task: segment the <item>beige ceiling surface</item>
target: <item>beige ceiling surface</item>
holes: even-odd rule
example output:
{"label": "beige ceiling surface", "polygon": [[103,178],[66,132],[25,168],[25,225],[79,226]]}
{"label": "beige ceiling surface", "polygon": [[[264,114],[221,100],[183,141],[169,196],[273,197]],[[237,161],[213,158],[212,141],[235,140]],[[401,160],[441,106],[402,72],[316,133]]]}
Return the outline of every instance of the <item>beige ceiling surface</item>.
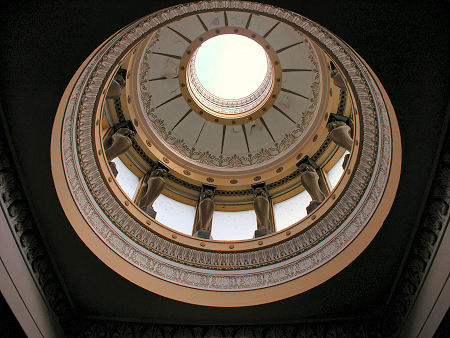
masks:
{"label": "beige ceiling surface", "polygon": [[[227,11],[206,13],[187,17],[162,28],[147,40],[141,58],[136,61],[139,105],[137,114],[150,138],[157,137],[168,150],[185,161],[213,169],[230,171],[270,164],[302,144],[317,124],[317,114],[323,94],[324,79],[320,56],[309,40],[304,35],[283,23],[267,17],[240,12]],[[192,40],[205,32],[204,25],[208,30],[225,26],[225,19],[229,26],[245,27],[249,23],[248,29],[262,35],[277,52],[282,68],[282,89],[274,105],[261,118],[239,126],[225,126],[207,121],[190,109],[179,88],[178,75],[180,59]]]}

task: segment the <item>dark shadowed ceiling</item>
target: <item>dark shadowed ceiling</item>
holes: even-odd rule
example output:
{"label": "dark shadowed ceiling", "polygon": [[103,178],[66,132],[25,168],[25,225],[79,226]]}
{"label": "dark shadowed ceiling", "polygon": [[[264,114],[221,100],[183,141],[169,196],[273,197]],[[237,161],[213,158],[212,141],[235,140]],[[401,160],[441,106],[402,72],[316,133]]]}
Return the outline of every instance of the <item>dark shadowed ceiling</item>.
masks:
{"label": "dark shadowed ceiling", "polygon": [[319,319],[335,319],[349,317],[365,317],[379,312],[388,301],[420,217],[428,194],[443,136],[447,128],[450,81],[450,41],[447,9],[443,3],[431,1],[321,1],[320,5],[315,1],[264,1],[299,13],[319,23],[339,36],[360,54],[379,77],[392,101],[401,130],[403,154],[402,176],[394,205],[383,227],[369,247],[348,267],[330,280],[305,293],[279,302],[247,308],[209,308],[177,302],[151,293],[134,285],[112,271],[92,254],[74,232],[60,207],[52,180],[50,162],[50,140],[53,121],[60,98],[71,77],[84,60],[98,45],[120,28],[147,14],[180,2],[128,1],[17,1],[1,4],[0,99],[4,113],[3,119],[25,191],[47,249],[76,312],[87,317],[168,323],[226,324],[253,323],[283,323]]}

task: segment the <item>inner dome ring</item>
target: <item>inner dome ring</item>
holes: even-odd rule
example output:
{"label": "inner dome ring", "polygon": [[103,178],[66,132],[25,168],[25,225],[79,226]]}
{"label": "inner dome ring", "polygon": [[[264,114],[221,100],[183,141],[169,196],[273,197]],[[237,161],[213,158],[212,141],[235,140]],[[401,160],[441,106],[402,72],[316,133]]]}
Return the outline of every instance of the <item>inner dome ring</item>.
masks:
{"label": "inner dome ring", "polygon": [[[184,98],[191,108],[205,119],[216,123],[229,125],[232,124],[243,124],[256,119],[264,114],[274,103],[281,89],[281,66],[277,54],[270,44],[260,35],[245,28],[228,26],[218,29],[214,29],[206,32],[193,41],[186,50],[181,60],[179,74],[180,88]],[[198,51],[202,45],[208,40],[221,35],[240,35],[250,39],[258,44],[264,49],[267,59],[267,71],[263,80],[257,89],[250,94],[244,97],[236,99],[227,99],[216,96],[204,87],[197,75],[195,67],[195,62]]]}
{"label": "inner dome ring", "polygon": [[[185,237],[190,243],[181,243],[178,235],[162,227],[159,233],[158,223],[129,213],[128,207],[134,208],[133,203],[119,195],[112,193],[107,178],[110,173],[102,147],[99,115],[105,95],[103,78],[117,65],[125,50],[134,44],[138,36],[151,32],[157,26],[186,14],[227,10],[228,2],[211,2],[207,1],[179,6],[144,18],[119,32],[97,49],[76,73],[60,103],[52,135],[52,171],[57,192],[64,210],[76,232],[88,247],[103,261],[115,271],[138,285],[156,293],[179,300],[207,306],[249,306],[282,299],[310,289],[335,275],[353,261],[372,240],[381,226],[393,202],[401,168],[401,153],[400,134],[393,110],[386,93],[373,73],[359,56],[341,40],[317,24],[299,15],[276,8],[249,2],[235,2],[236,6],[282,20],[289,19],[291,25],[316,40],[320,46],[331,54],[353,85],[353,95],[361,117],[361,131],[365,134],[353,145],[358,148],[358,155],[350,158],[350,169],[345,177],[351,182],[325,215],[316,213],[310,217],[313,227],[297,234],[295,226],[288,231],[272,235],[284,238],[267,247],[267,240],[238,242],[226,255],[219,255],[213,246],[229,244]],[[217,272],[207,267],[199,267],[199,262],[227,264],[229,256],[239,262],[238,266],[274,259],[270,267],[251,267],[245,271],[229,270]],[[298,250],[308,245],[326,231],[329,225],[339,227],[328,238],[298,256]],[[251,256],[241,249],[248,244]],[[186,271],[194,278],[182,278]],[[352,218],[342,222],[351,212]],[[196,262],[186,262],[191,256]],[[149,251],[141,246],[148,243]]]}

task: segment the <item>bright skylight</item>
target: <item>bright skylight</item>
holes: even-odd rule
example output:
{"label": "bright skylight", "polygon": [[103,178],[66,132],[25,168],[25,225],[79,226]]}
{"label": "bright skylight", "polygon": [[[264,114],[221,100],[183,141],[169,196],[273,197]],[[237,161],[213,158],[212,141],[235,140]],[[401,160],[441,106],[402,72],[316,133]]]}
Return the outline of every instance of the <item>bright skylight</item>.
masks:
{"label": "bright skylight", "polygon": [[310,196],[306,191],[302,191],[302,192],[288,199],[278,203],[274,204],[273,209],[275,221],[276,231],[279,231],[297,222],[306,216],[307,216],[306,208],[312,200]]}
{"label": "bright skylight", "polygon": [[346,155],[350,153],[346,151],[342,156],[336,163],[328,172],[327,174],[332,190],[336,186],[340,179],[344,171],[342,167],[345,155]]}
{"label": "bright skylight", "polygon": [[156,220],[169,227],[173,229],[191,236],[193,227],[195,215],[195,207],[174,200],[162,194],[156,199],[153,205],[154,210],[157,212],[156,216]]}
{"label": "bright skylight", "polygon": [[116,165],[118,172],[116,179],[120,186],[131,200],[133,198],[139,184],[139,178],[135,174],[131,172],[128,168],[118,157],[112,160]]}
{"label": "bright skylight", "polygon": [[254,232],[257,228],[256,217],[254,210],[248,210],[244,211],[214,211],[213,217],[211,235],[214,240],[233,240],[250,239],[254,237]]}
{"label": "bright skylight", "polygon": [[195,62],[195,67],[197,76],[204,88],[214,95],[224,99],[237,99],[245,97],[256,91],[263,81],[267,72],[267,57],[263,48],[256,42],[249,38],[235,34],[224,34],[212,38],[204,42],[197,51]]}

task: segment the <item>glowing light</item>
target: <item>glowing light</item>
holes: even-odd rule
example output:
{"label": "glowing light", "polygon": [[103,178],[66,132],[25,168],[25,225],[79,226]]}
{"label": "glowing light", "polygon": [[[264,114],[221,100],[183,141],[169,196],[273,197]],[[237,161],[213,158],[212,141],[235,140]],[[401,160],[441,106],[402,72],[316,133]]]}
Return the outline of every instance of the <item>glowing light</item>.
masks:
{"label": "glowing light", "polygon": [[336,186],[340,179],[344,171],[343,167],[342,169],[342,163],[343,165],[344,157],[350,153],[346,151],[342,156],[336,163],[328,172],[327,174],[332,190]]}
{"label": "glowing light", "polygon": [[210,39],[204,42],[197,51],[195,62],[195,67],[197,76],[204,88],[214,95],[224,99],[237,99],[245,97],[256,91],[263,81],[267,72],[267,56],[263,48],[256,42],[249,38],[240,35],[230,34],[224,34]]}
{"label": "glowing light", "polygon": [[118,174],[116,178],[117,181],[121,187],[130,199],[133,199],[135,193],[139,184],[139,178],[132,172],[129,169],[118,157],[112,160],[116,165],[116,169],[118,170]]}
{"label": "glowing light", "polygon": [[273,209],[276,227],[276,231],[279,231],[297,222],[306,216],[307,216],[306,208],[312,200],[310,196],[306,191],[302,191],[302,192],[288,199],[278,203],[274,204]]}

